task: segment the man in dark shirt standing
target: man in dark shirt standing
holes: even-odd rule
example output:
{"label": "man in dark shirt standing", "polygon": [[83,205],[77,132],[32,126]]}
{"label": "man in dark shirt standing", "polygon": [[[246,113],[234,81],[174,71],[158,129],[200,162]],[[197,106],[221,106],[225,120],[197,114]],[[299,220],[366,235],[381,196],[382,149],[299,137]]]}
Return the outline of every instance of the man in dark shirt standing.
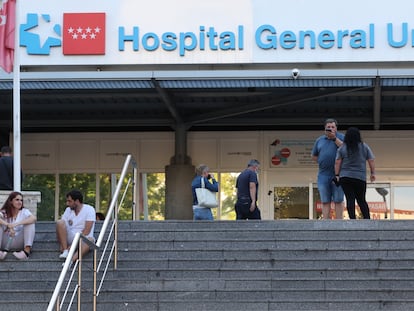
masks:
{"label": "man in dark shirt standing", "polygon": [[14,181],[13,176],[13,162],[12,151],[10,147],[9,146],[5,146],[0,149],[1,154],[0,161],[0,190],[13,190],[13,185]]}
{"label": "man in dark shirt standing", "polygon": [[257,171],[258,171],[260,165],[259,161],[254,159],[249,161],[248,166],[238,177],[236,182],[237,194],[237,200],[235,205],[236,215],[236,220],[247,219],[261,219],[261,214],[259,208],[257,207],[258,187]]}

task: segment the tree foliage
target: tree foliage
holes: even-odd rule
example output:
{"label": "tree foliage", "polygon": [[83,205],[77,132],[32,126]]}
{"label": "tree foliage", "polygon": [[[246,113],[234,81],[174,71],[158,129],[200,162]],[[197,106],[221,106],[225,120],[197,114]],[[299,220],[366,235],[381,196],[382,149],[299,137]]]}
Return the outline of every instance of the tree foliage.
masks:
{"label": "tree foliage", "polygon": [[276,187],[275,190],[275,219],[285,219],[292,218],[309,219],[309,202],[309,187]]}
{"label": "tree foliage", "polygon": [[[56,180],[55,175],[49,174],[27,174],[22,184],[22,190],[27,191],[41,191],[41,201],[38,205],[37,216],[38,220],[43,221],[55,221],[55,208],[58,208],[58,216],[62,215],[66,207],[66,193],[73,189],[79,189],[83,194],[84,198],[84,202],[93,206],[102,213],[106,215],[110,205],[112,197],[111,184],[112,174],[101,174],[98,176],[99,180],[99,189],[96,189],[96,174],[59,174],[59,202],[58,207],[55,207],[56,185]],[[165,219],[165,173],[152,173],[146,175],[149,218],[151,220],[161,220]],[[133,191],[132,172],[125,177],[122,185],[118,202],[119,208],[119,220],[131,220],[133,212]],[[142,205],[142,197],[143,191],[139,191],[141,199],[138,203],[141,209],[140,217],[143,218]],[[128,187],[123,202],[120,201],[128,184]],[[99,201],[96,205],[96,195],[99,190]],[[117,181],[121,177],[117,173],[116,177]],[[142,185],[142,181],[138,184]]]}
{"label": "tree foliage", "polygon": [[79,190],[83,195],[83,202],[87,204],[91,205],[95,207],[96,191],[96,174],[91,174],[82,173],[80,174],[59,174],[59,205],[58,207],[59,211],[59,215],[62,215],[67,206],[66,205],[66,195],[70,190],[75,189]]}
{"label": "tree foliage", "polygon": [[220,220],[235,220],[236,218],[235,208],[235,204],[237,197],[237,193],[235,185],[236,185],[236,180],[239,173],[222,173],[220,176],[220,186],[221,208],[221,213]]}
{"label": "tree foliage", "polygon": [[55,213],[55,176],[51,174],[27,174],[23,180],[22,185],[22,191],[41,191],[41,201],[38,205],[37,214],[37,219],[44,221],[53,221]]}
{"label": "tree foliage", "polygon": [[148,201],[148,216],[149,220],[165,220],[165,192],[166,188],[165,183],[165,173],[153,173],[151,174],[147,174],[147,185],[148,193],[147,191]]}

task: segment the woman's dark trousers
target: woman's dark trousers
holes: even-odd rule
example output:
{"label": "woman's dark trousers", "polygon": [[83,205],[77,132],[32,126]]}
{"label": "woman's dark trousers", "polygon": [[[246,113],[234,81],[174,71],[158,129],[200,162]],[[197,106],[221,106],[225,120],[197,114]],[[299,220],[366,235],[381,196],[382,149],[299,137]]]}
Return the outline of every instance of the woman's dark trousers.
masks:
{"label": "woman's dark trousers", "polygon": [[350,219],[356,219],[355,210],[355,199],[359,206],[364,219],[370,219],[370,214],[368,204],[365,197],[366,195],[366,181],[358,179],[346,177],[340,177],[340,184],[344,192],[347,202],[347,208],[348,214]]}

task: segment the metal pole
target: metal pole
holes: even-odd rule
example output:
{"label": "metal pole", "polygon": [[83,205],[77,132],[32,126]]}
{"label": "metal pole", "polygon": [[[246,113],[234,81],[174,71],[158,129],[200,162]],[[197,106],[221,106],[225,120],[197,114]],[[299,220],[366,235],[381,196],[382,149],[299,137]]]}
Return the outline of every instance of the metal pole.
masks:
{"label": "metal pole", "polygon": [[81,286],[82,268],[82,239],[79,240],[78,255],[79,264],[78,267],[78,290],[77,288],[78,294],[77,292],[78,298],[78,311],[81,311]]}
{"label": "metal pole", "polygon": [[141,189],[143,190],[142,193],[142,198],[144,213],[144,220],[146,220],[147,221],[149,216],[148,209],[148,200],[147,181],[147,175],[146,173],[142,173],[142,182]]}
{"label": "metal pole", "polygon": [[15,20],[15,36],[14,53],[13,76],[13,115],[14,119],[13,124],[13,150],[14,148],[13,157],[14,157],[13,164],[13,172],[14,191],[21,191],[21,122],[20,87],[20,54],[19,33],[20,17],[19,19],[20,9],[20,1],[16,1]]}
{"label": "metal pole", "polygon": [[314,215],[313,202],[313,184],[311,181],[309,184],[309,215],[309,219],[314,219]]}
{"label": "metal pole", "polygon": [[140,215],[139,210],[139,204],[137,203],[138,197],[138,172],[137,167],[135,164],[133,167],[133,199],[132,206],[133,210],[132,211],[133,215],[132,220],[139,220]]}
{"label": "metal pole", "polygon": [[118,254],[118,213],[116,213],[114,219],[115,224],[114,225],[114,269],[117,270]]}
{"label": "metal pole", "polygon": [[94,251],[93,268],[94,273],[93,274],[93,311],[96,311],[97,309],[97,263],[98,251],[95,247]]}

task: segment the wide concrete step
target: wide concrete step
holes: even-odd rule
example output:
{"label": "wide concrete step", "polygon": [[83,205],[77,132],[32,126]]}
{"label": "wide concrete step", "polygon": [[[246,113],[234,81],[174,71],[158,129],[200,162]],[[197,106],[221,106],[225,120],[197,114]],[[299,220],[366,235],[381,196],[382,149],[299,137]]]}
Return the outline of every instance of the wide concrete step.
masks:
{"label": "wide concrete step", "polygon": [[[195,302],[186,300],[185,297],[179,297],[180,301],[143,302],[136,300],[125,302],[99,302],[97,306],[97,310],[102,311],[129,311],[133,310],[146,311],[220,311],[224,310],[229,311],[326,311],[353,311],[357,310],[370,311],[386,310],[399,311],[405,311],[412,310],[412,302],[402,301],[385,302],[353,300],[324,302],[326,301],[308,301],[302,306],[298,306],[298,303],[281,301],[280,302],[258,301],[243,301],[239,302],[231,301],[221,301],[213,298],[208,301],[199,301]],[[20,302],[1,304],[5,311],[45,311],[48,304],[40,303]],[[92,311],[92,303],[82,303],[81,311]],[[73,306],[70,310],[76,310]]]}
{"label": "wide concrete step", "polygon": [[[380,310],[414,310],[414,221],[317,221],[287,220],[283,221],[226,221],[204,222],[180,221],[152,222],[121,222],[119,228],[119,258],[117,271],[110,269],[98,300],[98,310],[169,310],[173,311],[198,310],[220,311],[229,310]],[[6,281],[0,289],[4,310],[45,310],[62,267],[55,236],[55,222],[42,222],[37,224],[34,251],[29,260],[21,262],[9,257],[0,264],[0,278]],[[90,253],[83,263],[82,300],[82,310],[92,310],[92,257]],[[97,232],[102,224],[97,223]]]}

